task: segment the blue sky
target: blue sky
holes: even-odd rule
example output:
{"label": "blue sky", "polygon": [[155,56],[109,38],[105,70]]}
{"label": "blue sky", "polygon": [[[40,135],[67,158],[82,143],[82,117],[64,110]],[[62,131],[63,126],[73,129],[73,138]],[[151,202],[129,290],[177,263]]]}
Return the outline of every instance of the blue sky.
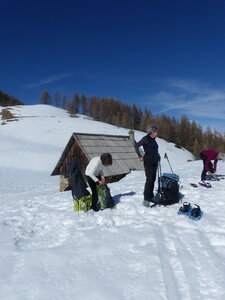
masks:
{"label": "blue sky", "polygon": [[225,126],[225,1],[160,0],[138,1],[129,0],[57,1],[30,1],[0,0],[0,6],[1,15],[0,22],[0,89],[28,104],[38,103],[41,92],[46,88],[52,96],[57,91],[71,99],[75,91],[80,94],[110,97],[111,96],[125,103],[149,108],[154,115],[165,113],[178,118],[185,113],[190,120],[194,120],[205,128],[209,126],[224,133]]}

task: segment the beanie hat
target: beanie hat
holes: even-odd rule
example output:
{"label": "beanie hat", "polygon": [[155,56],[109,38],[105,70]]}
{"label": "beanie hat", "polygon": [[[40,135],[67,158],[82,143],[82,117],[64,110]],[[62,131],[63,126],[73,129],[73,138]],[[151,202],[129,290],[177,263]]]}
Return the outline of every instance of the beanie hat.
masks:
{"label": "beanie hat", "polygon": [[220,152],[219,154],[219,158],[224,161],[225,161],[225,153]]}
{"label": "beanie hat", "polygon": [[151,125],[147,127],[147,132],[150,133],[158,131],[158,126],[156,125]]}

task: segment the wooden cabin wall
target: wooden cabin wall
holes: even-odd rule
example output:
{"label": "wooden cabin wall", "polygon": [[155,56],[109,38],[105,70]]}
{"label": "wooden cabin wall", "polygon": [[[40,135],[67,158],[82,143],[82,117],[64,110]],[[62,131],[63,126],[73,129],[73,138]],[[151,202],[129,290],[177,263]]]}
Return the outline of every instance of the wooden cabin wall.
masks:
{"label": "wooden cabin wall", "polygon": [[60,168],[60,175],[62,175],[67,178],[69,177],[69,168],[71,163],[74,157],[76,159],[77,163],[82,175],[84,176],[86,167],[89,161],[87,157],[84,153],[78,142],[75,140],[68,152],[66,157],[63,162]]}
{"label": "wooden cabin wall", "polygon": [[67,178],[62,175],[60,175],[60,192],[66,191],[64,190],[68,187],[69,183],[69,178]]}

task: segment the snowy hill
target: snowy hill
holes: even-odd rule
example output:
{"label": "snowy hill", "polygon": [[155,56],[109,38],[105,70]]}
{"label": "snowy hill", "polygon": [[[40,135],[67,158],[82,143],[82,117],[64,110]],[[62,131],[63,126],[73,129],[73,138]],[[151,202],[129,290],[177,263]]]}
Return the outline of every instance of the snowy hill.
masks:
{"label": "snowy hill", "polygon": [[[64,110],[44,105],[34,106],[16,106],[9,108],[16,119],[0,125],[0,199],[1,207],[0,232],[1,244],[0,299],[25,300],[36,299],[117,300],[155,299],[164,300],[198,299],[223,300],[225,295],[225,231],[224,218],[225,212],[224,199],[225,181],[213,182],[213,189],[194,188],[189,185],[190,182],[198,182],[202,167],[202,161],[186,162],[192,159],[192,155],[184,149],[178,149],[172,144],[158,138],[163,173],[171,171],[163,153],[167,153],[174,172],[180,176],[184,196],[183,201],[199,204],[204,212],[203,219],[197,222],[176,214],[181,204],[166,207],[146,208],[142,206],[145,176],[143,171],[134,171],[118,182],[110,184],[111,192],[117,203],[115,208],[98,212],[78,213],[73,211],[71,192],[58,193],[59,177],[50,175],[73,131],[78,132],[127,135],[129,130],[94,121],[84,117],[70,118]],[[218,162],[218,173],[225,174],[225,164]],[[135,138],[137,141],[146,133],[135,131]]]}

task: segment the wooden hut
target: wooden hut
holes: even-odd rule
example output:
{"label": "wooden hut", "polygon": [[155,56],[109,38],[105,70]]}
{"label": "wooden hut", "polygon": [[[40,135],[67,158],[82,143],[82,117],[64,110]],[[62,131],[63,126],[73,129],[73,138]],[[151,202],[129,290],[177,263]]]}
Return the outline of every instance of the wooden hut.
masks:
{"label": "wooden hut", "polygon": [[73,133],[66,146],[62,154],[51,175],[60,175],[60,191],[64,191],[68,185],[69,171],[69,166],[73,158],[75,157],[82,175],[85,179],[84,173],[87,165],[93,157],[99,156],[103,153],[111,153],[113,160],[113,165],[105,168],[104,172],[107,182],[113,182],[118,181],[133,170],[143,170],[143,163],[139,161],[139,160],[134,147],[134,133],[131,129],[128,136],[107,135],[101,134]]}

